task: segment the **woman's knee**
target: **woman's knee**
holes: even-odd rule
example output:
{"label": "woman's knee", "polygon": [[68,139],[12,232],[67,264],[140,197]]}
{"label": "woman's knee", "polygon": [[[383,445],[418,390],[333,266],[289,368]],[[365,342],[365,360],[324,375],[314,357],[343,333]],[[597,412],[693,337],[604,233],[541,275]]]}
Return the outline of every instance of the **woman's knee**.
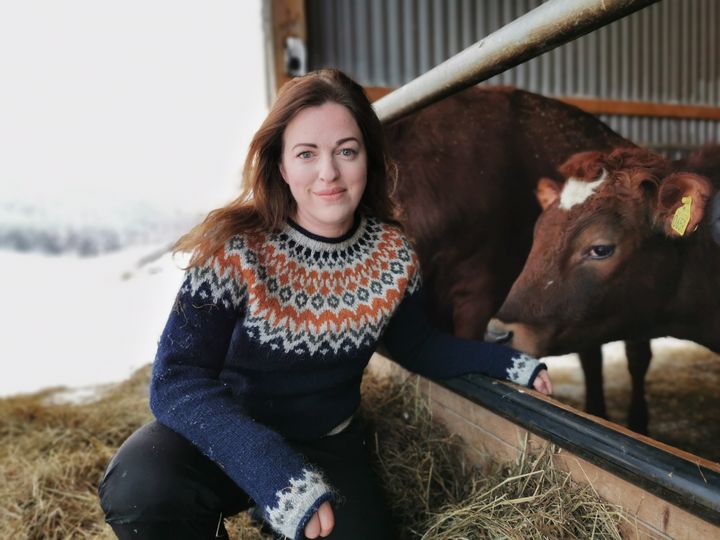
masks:
{"label": "woman's knee", "polygon": [[204,489],[195,482],[192,473],[195,469],[193,463],[203,458],[195,448],[185,439],[159,423],[154,422],[139,429],[126,440],[109,463],[99,486],[100,502],[108,521],[134,521],[170,519],[183,512],[195,515],[215,511],[219,504],[210,490]]}

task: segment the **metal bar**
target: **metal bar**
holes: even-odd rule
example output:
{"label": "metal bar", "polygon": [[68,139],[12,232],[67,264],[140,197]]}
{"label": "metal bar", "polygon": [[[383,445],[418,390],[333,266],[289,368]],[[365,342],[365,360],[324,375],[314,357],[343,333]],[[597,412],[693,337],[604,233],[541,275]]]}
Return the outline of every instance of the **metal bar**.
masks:
{"label": "metal bar", "polygon": [[699,463],[694,463],[620,432],[616,431],[548,402],[540,400],[517,388],[503,384],[483,375],[474,374],[452,379],[434,381],[481,406],[565,448],[592,463],[716,525],[720,524],[720,473]]}
{"label": "metal bar", "polygon": [[515,20],[373,104],[382,122],[390,122],[451,94],[491,77],[540,54],[660,0],[577,0],[570,2],[563,0],[550,0],[534,10]]}

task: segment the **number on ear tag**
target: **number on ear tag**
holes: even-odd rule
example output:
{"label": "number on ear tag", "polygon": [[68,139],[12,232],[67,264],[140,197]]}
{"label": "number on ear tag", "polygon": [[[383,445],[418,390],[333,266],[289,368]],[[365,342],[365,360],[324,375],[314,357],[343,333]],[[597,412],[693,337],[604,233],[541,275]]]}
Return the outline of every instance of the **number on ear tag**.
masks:
{"label": "number on ear tag", "polygon": [[690,220],[691,214],[692,197],[688,196],[682,197],[682,205],[675,211],[671,225],[671,228],[682,237],[685,233]]}

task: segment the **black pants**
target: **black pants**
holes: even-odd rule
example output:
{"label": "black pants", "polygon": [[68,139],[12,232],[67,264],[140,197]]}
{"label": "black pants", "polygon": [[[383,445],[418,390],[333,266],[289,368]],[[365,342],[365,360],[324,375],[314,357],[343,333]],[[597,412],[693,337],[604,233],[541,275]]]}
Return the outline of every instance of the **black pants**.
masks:
{"label": "black pants", "polygon": [[[255,503],[217,465],[199,452],[189,441],[158,422],[153,422],[139,429],[125,441],[109,464],[99,487],[100,500],[107,521],[120,540],[137,539],[199,540],[213,538],[228,538],[221,519],[252,507]],[[303,455],[322,472],[330,484],[340,493],[341,501],[333,506],[335,526],[328,539],[396,539],[392,521],[376,476],[369,465],[365,442],[360,427],[354,422],[340,434],[309,442],[290,442],[291,446]]]}

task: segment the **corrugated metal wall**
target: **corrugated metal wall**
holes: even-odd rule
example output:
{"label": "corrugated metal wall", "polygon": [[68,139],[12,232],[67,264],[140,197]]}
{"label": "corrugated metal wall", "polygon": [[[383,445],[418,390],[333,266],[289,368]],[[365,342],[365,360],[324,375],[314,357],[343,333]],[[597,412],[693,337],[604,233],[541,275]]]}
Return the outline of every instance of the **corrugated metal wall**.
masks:
{"label": "corrugated metal wall", "polygon": [[[643,10],[489,80],[487,84],[508,84],[550,96],[575,96],[650,102],[720,106],[720,0],[664,0]],[[331,66],[341,68],[366,86],[400,86],[509,22],[543,3],[539,0],[307,0],[309,64],[310,69]],[[616,131],[640,144],[663,149],[692,147],[711,141],[720,141],[720,122],[619,116],[601,116]]]}

